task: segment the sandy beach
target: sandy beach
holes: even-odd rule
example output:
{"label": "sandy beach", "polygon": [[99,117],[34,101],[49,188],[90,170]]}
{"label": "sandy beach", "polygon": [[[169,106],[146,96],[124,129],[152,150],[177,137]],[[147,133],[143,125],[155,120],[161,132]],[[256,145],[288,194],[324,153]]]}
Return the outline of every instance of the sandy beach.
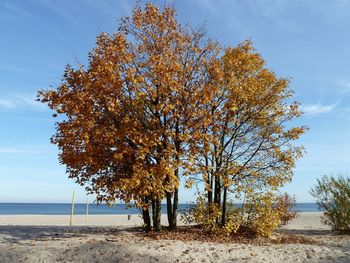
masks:
{"label": "sandy beach", "polygon": [[[316,244],[280,244],[256,245],[236,243],[220,243],[192,241],[168,240],[156,240],[137,235],[131,227],[139,225],[141,218],[133,214],[130,221],[127,215],[90,215],[86,223],[86,216],[74,216],[73,226],[69,226],[69,216],[24,215],[8,216],[0,216],[0,262],[350,262],[350,236],[341,236],[333,235],[328,228],[320,223],[321,213],[313,212],[305,212],[298,218],[278,231],[282,233],[291,233],[301,235],[315,240]],[[166,222],[164,215],[162,222]]]}

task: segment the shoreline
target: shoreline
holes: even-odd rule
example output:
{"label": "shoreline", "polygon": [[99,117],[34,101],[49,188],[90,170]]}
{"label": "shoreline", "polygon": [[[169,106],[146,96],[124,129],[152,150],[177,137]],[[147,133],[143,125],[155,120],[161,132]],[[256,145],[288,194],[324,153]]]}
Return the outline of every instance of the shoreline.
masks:
{"label": "shoreline", "polygon": [[[124,226],[141,226],[143,222],[140,214],[116,214],[112,215],[108,214],[93,214],[91,215],[74,215],[73,218],[73,226],[109,226],[113,227]],[[0,226],[11,225],[15,225],[24,226],[28,225],[41,226],[69,226],[70,215],[29,215],[25,214],[23,215],[0,215]],[[301,212],[299,217],[294,220],[289,225],[281,227],[283,229],[289,229],[290,227],[306,229],[312,229],[316,228],[321,229],[327,229],[328,227],[321,224],[320,219],[322,212]],[[166,214],[161,214],[162,225],[167,226],[167,218]],[[179,224],[181,224],[180,217],[179,218]],[[130,220],[127,219],[130,215]]]}

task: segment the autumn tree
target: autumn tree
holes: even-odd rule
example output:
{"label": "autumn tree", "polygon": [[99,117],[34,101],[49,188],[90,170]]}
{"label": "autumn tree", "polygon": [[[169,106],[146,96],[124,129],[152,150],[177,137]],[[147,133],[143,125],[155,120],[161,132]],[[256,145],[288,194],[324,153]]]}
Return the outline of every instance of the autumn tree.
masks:
{"label": "autumn tree", "polygon": [[[199,208],[204,207],[211,224],[227,228],[227,205],[230,198],[245,198],[250,201],[263,200],[267,204],[273,204],[272,192],[291,180],[294,163],[302,154],[302,148],[292,144],[305,131],[305,127],[291,127],[290,122],[301,115],[298,102],[291,102],[292,94],[288,79],[280,78],[267,68],[263,59],[253,48],[251,42],[247,41],[235,47],[220,48],[218,44],[207,39],[203,29],[194,30],[177,22],[174,8],[166,7],[161,10],[152,4],[146,4],[144,8],[136,6],[131,17],[122,18],[118,31],[112,34],[102,33],[97,38],[96,47],[89,53],[88,65],[67,66],[61,83],[57,88],[39,92],[38,99],[49,106],[59,118],[56,124],[56,132],[51,141],[59,147],[59,161],[65,165],[68,176],[86,188],[87,192],[96,194],[99,202],[111,203],[118,198],[141,209],[146,230],[160,230],[161,201],[166,199],[169,228],[175,229],[177,224],[178,196],[182,176],[187,178],[186,186],[191,187],[196,180],[204,190]],[[257,204],[255,214],[262,213],[269,214],[271,210],[264,210]],[[275,225],[262,223],[270,230]]]}
{"label": "autumn tree", "polygon": [[190,180],[196,180],[204,183],[209,215],[213,210],[218,211],[216,220],[217,224],[225,226],[226,220],[228,196],[243,200],[246,193],[256,193],[275,190],[291,180],[293,168],[297,159],[302,156],[303,148],[293,144],[304,132],[307,127],[291,127],[290,121],[300,116],[299,103],[291,101],[292,93],[289,87],[289,81],[283,78],[279,78],[265,66],[265,62],[259,54],[255,52],[249,40],[233,48],[228,48],[224,51],[220,61],[220,71],[215,71],[215,84],[218,88],[214,98],[206,106],[207,123],[203,124],[201,134],[206,133],[201,143],[194,143],[192,151],[196,156],[193,161],[198,176],[192,176]]}
{"label": "autumn tree", "polygon": [[139,5],[134,9],[132,17],[122,18],[118,32],[111,34],[103,33],[97,37],[96,47],[89,55],[89,62],[87,66],[81,65],[76,69],[68,65],[61,84],[57,89],[39,92],[39,99],[63,117],[56,124],[56,132],[51,141],[58,145],[60,162],[66,166],[68,175],[86,188],[88,192],[97,194],[98,201],[108,203],[120,198],[128,203],[133,202],[142,209],[144,222],[147,229],[151,229],[151,221],[155,230],[160,230],[161,199],[166,198],[168,221],[171,228],[176,228],[180,176],[185,174],[189,164],[188,150],[194,132],[201,133],[197,128],[206,116],[206,105],[213,98],[216,88],[213,84],[216,80],[213,73],[219,65],[215,59],[219,50],[216,44],[205,39],[203,30],[192,30],[179,24],[176,20],[174,9],[168,7],[161,10],[151,4],[147,4],[143,10]]}

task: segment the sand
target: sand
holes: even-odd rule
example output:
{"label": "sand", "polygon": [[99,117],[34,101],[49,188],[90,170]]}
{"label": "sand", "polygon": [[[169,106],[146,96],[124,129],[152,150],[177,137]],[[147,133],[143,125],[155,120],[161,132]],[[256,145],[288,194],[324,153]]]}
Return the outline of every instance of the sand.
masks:
{"label": "sand", "polygon": [[[85,215],[74,215],[72,222],[73,226],[129,226],[127,227],[139,226],[143,223],[141,216],[137,215],[129,215],[132,217],[128,221],[128,215],[89,215],[87,219]],[[47,226],[69,226],[70,216],[64,215],[0,215],[0,225],[24,225]],[[162,217],[162,222],[167,222],[167,218],[165,214]]]}
{"label": "sand", "polygon": [[[234,243],[228,244],[220,244],[209,242],[192,241],[188,242],[167,240],[155,240],[136,235],[130,227],[137,225],[142,221],[137,215],[132,215],[129,221],[127,215],[90,215],[86,224],[86,216],[75,216],[72,227],[68,226],[69,222],[69,216],[52,216],[34,215],[12,216],[0,216],[0,262],[350,262],[350,237],[333,235],[328,228],[320,223],[321,213],[302,213],[301,216],[278,231],[283,232],[300,234],[314,239],[318,243],[309,245],[303,244],[255,245]],[[164,215],[162,220],[166,222]]]}

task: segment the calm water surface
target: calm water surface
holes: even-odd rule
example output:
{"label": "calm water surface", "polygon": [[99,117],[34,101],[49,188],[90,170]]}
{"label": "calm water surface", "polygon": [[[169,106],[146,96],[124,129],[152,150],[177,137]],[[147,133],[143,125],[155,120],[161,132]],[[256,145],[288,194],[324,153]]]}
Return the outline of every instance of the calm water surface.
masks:
{"label": "calm water surface", "polygon": [[[28,215],[32,214],[47,215],[69,215],[71,212],[71,204],[61,203],[0,203],[0,215]],[[128,208],[123,204],[117,204],[114,208],[114,206],[109,207],[103,204],[99,205],[93,204],[89,204],[89,214],[138,214],[140,213],[139,209],[135,208]],[[302,212],[315,212],[320,211],[316,203],[297,203],[295,209]],[[75,204],[75,210],[74,214],[81,215],[86,213],[86,204]],[[189,207],[189,204],[179,204],[179,209],[184,209]],[[162,213],[166,213],[166,207],[164,203],[162,206]]]}

